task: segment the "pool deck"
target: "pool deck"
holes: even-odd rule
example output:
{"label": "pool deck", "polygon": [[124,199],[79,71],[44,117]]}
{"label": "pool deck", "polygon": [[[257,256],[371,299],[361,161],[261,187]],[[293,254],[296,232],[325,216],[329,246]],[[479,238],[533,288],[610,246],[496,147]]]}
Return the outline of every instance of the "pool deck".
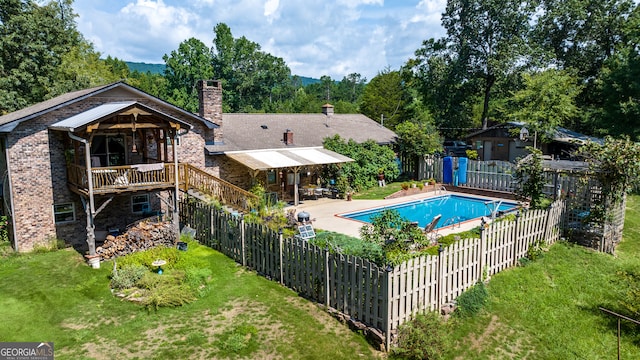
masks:
{"label": "pool deck", "polygon": [[[300,211],[305,211],[309,213],[314,228],[340,233],[356,237],[359,237],[360,229],[365,223],[358,221],[344,218],[337,216],[340,214],[396,204],[433,197],[446,194],[457,194],[465,196],[471,196],[466,194],[451,192],[426,192],[392,199],[376,200],[353,200],[321,198],[317,200],[306,200],[302,202],[297,206],[290,206],[284,209],[296,208],[296,216]],[[437,230],[439,235],[446,235],[451,233],[455,233],[472,229],[480,224],[480,220],[466,221],[453,229],[449,227]]]}

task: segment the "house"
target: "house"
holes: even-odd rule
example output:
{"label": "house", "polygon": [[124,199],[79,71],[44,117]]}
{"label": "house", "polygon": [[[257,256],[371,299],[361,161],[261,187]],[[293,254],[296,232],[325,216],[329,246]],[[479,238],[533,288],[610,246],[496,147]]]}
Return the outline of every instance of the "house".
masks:
{"label": "house", "polygon": [[16,251],[28,251],[55,238],[77,245],[87,242],[91,256],[95,253],[95,237],[105,237],[108,231],[115,232],[123,231],[127,225],[141,218],[162,212],[177,218],[177,200],[179,193],[179,162],[201,169],[206,169],[205,143],[214,143],[218,125],[200,115],[190,113],[119,81],[111,84],[68,93],[0,117],[0,162],[2,197],[1,213],[9,217],[9,236]]}
{"label": "house", "polygon": [[520,122],[506,122],[508,123],[499,124],[471,134],[466,137],[467,142],[471,144],[473,150],[477,150],[480,160],[496,160],[509,161],[513,162],[527,155],[527,146],[535,146],[542,150],[543,154],[553,158],[564,159],[570,159],[572,152],[576,149],[578,145],[587,141],[593,141],[602,142],[602,139],[596,138],[581,134],[565,128],[557,127],[551,134],[546,137],[551,140],[543,141],[541,136],[535,132],[527,130],[524,123]]}
{"label": "house", "polygon": [[[324,104],[321,112],[309,114],[280,114],[242,113],[222,114],[221,119],[215,122],[220,125],[219,138],[214,144],[207,144],[205,148],[210,160],[219,170],[218,176],[244,189],[249,189],[256,180],[265,185],[265,190],[281,200],[292,201],[297,204],[300,193],[314,190],[301,188],[314,185],[316,193],[329,179],[320,179],[321,167],[327,164],[353,161],[348,158],[322,148],[324,139],[338,135],[346,140],[351,139],[359,143],[369,140],[373,140],[380,145],[390,145],[395,143],[397,136],[394,132],[362,114],[335,114],[333,106],[329,104]],[[204,84],[201,92],[208,107],[217,107],[221,97],[212,95],[222,91],[218,83]]]}
{"label": "house", "polygon": [[[219,81],[199,81],[198,86],[200,101],[199,114],[188,112],[122,82],[71,92],[0,117],[0,181],[1,197],[0,214],[9,217],[9,237],[16,251],[27,251],[52,239],[62,239],[74,245],[88,245],[88,256],[95,256],[95,246],[107,233],[123,231],[131,223],[151,215],[167,214],[178,227],[178,199],[193,188],[204,189],[224,203],[246,210],[250,179],[263,173],[267,179],[274,171],[298,174],[314,166],[351,160],[321,148],[322,137],[336,133],[346,138],[353,138],[370,132],[366,128],[379,126],[375,122],[354,116],[307,115],[292,116],[287,122],[278,115],[265,115],[257,122],[248,115],[222,115],[222,90]],[[318,124],[328,127],[331,131],[310,130]],[[334,123],[339,120],[348,125],[345,129]],[[274,142],[271,136],[280,133]],[[294,122],[315,117],[319,119]]]}

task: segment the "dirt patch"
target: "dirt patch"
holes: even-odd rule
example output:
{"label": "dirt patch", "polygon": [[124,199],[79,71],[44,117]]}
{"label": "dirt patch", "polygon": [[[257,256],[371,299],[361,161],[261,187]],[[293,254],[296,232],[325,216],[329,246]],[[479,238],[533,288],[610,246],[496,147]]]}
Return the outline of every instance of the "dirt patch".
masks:
{"label": "dirt patch", "polygon": [[[481,335],[471,334],[465,339],[463,343],[468,345],[469,351],[476,354],[483,354],[490,353],[489,358],[494,359],[526,359],[534,353],[530,347],[528,342],[524,337],[516,335],[517,331],[505,325],[500,322],[498,316],[493,315]],[[457,356],[456,360],[466,359],[468,357],[462,356]]]}

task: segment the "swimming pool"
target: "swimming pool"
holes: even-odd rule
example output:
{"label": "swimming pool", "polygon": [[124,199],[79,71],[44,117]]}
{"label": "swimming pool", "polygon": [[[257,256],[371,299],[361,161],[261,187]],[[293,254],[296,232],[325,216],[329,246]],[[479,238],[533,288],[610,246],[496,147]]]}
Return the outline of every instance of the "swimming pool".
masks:
{"label": "swimming pool", "polygon": [[439,214],[442,216],[435,229],[486,216],[491,216],[492,211],[504,212],[514,209],[518,203],[501,200],[496,200],[456,195],[444,195],[432,198],[419,200],[388,206],[370,209],[363,211],[342,214],[339,216],[351,219],[369,223],[371,222],[371,218],[385,210],[390,209],[394,209],[403,217],[413,222],[417,222],[419,227],[424,227],[431,222],[433,218]]}

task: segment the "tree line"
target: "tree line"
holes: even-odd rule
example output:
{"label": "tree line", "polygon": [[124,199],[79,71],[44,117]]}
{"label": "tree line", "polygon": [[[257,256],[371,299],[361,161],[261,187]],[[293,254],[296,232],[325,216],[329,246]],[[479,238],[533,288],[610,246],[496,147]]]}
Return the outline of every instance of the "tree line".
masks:
{"label": "tree line", "polygon": [[319,82],[303,86],[299,77],[293,75],[284,60],[262,50],[260,45],[243,36],[235,37],[227,25],[221,22],[214,27],[210,46],[196,38],[187,39],[163,58],[166,66],[163,74],[132,72],[123,61],[109,56],[103,58],[77,29],[71,0],[41,2],[32,0],[0,0],[0,113],[4,114],[70,91],[122,80],[149,93],[190,111],[197,111],[196,81],[200,79],[220,79],[223,86],[223,111],[228,112],[292,113],[319,112],[322,104],[331,102],[337,113],[362,113],[399,133],[405,151],[423,154],[438,151],[442,137],[459,138],[474,130],[509,121],[523,122],[543,137],[553,127],[562,126],[591,135],[629,136],[636,141],[640,133],[640,9],[632,0],[449,0],[441,19],[446,36],[426,39],[400,69],[383,69],[370,81],[355,72],[338,81],[322,75]]}

